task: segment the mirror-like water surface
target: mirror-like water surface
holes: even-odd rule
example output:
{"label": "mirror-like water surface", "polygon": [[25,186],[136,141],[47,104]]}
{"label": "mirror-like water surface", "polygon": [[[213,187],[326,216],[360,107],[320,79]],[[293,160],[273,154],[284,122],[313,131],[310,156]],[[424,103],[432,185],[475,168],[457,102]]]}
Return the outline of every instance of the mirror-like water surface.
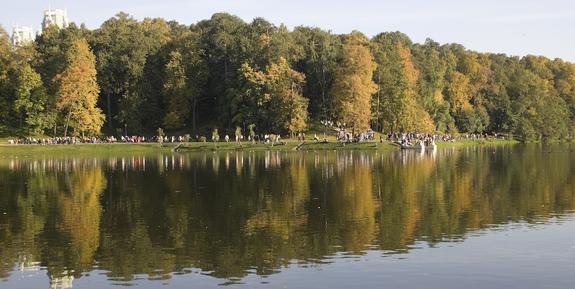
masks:
{"label": "mirror-like water surface", "polygon": [[137,285],[143,288],[204,288],[228,285],[239,288],[573,288],[575,263],[575,149],[567,145],[546,147],[545,146],[480,147],[442,150],[420,154],[413,152],[382,153],[349,151],[331,152],[241,152],[78,158],[55,158],[0,159],[0,288],[112,288],[121,285]]}

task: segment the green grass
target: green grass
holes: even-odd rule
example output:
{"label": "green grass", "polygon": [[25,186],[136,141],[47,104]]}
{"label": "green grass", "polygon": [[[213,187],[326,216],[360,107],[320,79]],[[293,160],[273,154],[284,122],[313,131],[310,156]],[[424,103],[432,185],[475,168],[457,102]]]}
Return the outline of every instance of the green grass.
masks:
{"label": "green grass", "polygon": [[[48,156],[54,157],[77,156],[105,156],[118,155],[170,153],[176,146],[176,144],[166,144],[162,145],[156,144],[78,144],[76,145],[0,145],[0,158],[17,158]],[[329,142],[325,143],[311,141],[307,141],[299,147],[300,142],[293,140],[287,140],[286,144],[282,145],[276,145],[257,143],[255,144],[247,142],[239,143],[232,142],[228,143],[222,142],[216,144],[211,142],[202,143],[196,142],[182,144],[180,148],[180,152],[217,151],[265,151],[269,150],[278,151],[295,151],[296,148],[303,151],[326,150],[354,150],[377,151],[394,151],[399,150],[398,146],[388,142],[380,143],[376,141],[371,142],[351,143],[343,144],[328,138]],[[453,142],[437,142],[438,147],[442,148],[487,145],[505,145],[519,143],[515,140],[498,140],[485,140],[479,141],[469,140]],[[8,138],[0,140],[5,144]]]}
{"label": "green grass", "polygon": [[169,144],[162,146],[158,144],[79,144],[75,145],[0,145],[0,158],[19,157],[19,158],[28,157],[50,156],[59,157],[74,155],[88,156],[106,156],[113,155],[146,154],[168,152],[176,146],[173,144]]}
{"label": "green grass", "polygon": [[7,144],[8,142],[8,140],[13,139],[15,138],[9,137],[0,137],[0,144]]}
{"label": "green grass", "polygon": [[286,145],[276,145],[272,146],[268,144],[264,144],[258,143],[254,144],[247,142],[239,143],[231,142],[227,143],[223,142],[216,143],[210,142],[194,142],[183,144],[180,149],[181,152],[192,151],[219,151],[242,150],[256,151],[271,150],[290,150],[294,148],[297,144],[290,142]]}
{"label": "green grass", "polygon": [[438,141],[437,144],[438,148],[463,147],[469,146],[488,145],[505,145],[516,144],[520,143],[520,141],[512,139],[487,139],[485,140],[461,140],[454,142],[448,142]]}
{"label": "green grass", "polygon": [[304,151],[315,150],[371,150],[388,151],[397,150],[398,147],[389,143],[365,142],[359,143],[343,144],[338,142],[332,141],[325,143],[311,141],[307,141],[299,147],[300,142],[292,140],[288,140],[285,144],[276,145],[258,143],[254,144],[246,142],[242,143],[237,143],[233,142],[227,143],[218,143],[217,145],[213,143],[187,143],[181,146],[180,151],[227,151],[231,150],[264,151],[268,150],[279,151],[294,151],[299,149]]}

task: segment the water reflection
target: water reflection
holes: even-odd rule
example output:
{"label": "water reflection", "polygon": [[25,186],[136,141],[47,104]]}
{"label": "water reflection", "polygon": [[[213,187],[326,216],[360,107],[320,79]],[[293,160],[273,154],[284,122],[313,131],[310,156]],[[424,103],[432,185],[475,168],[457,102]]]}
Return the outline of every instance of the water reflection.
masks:
{"label": "water reflection", "polygon": [[341,253],[359,255],[369,248],[388,253],[408,253],[414,243],[424,241],[431,246],[438,242],[463,240],[467,233],[495,225],[522,220],[529,222],[545,222],[547,218],[567,213],[575,208],[575,154],[563,147],[545,148],[527,146],[517,147],[468,148],[419,153],[407,152],[388,154],[347,151],[295,153],[277,152],[236,152],[76,159],[0,160],[0,278],[8,280],[15,271],[46,271],[52,288],[69,288],[74,280],[95,269],[103,270],[112,284],[127,284],[143,276],[151,280],[172,279],[172,273],[188,273],[195,267],[206,274],[235,281],[251,273],[262,275],[272,274],[293,262],[316,263],[330,262],[330,256]]}

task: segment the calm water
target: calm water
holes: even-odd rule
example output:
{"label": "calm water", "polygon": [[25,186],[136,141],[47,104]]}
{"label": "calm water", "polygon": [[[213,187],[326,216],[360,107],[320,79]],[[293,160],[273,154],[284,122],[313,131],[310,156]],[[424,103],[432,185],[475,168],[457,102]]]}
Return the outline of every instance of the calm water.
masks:
{"label": "calm water", "polygon": [[117,288],[134,285],[144,288],[208,288],[226,285],[235,288],[575,288],[575,146],[525,146],[453,149],[421,154],[413,152],[382,153],[349,151],[343,152],[242,152],[131,156],[127,157],[0,159],[0,288]]}

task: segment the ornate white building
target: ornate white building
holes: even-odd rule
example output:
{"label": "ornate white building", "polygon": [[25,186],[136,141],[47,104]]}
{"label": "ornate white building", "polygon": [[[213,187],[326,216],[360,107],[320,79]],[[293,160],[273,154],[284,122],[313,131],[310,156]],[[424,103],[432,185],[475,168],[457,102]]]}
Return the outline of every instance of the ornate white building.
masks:
{"label": "ornate white building", "polygon": [[11,39],[12,40],[12,44],[16,46],[20,46],[33,41],[34,39],[34,35],[32,27],[24,26],[19,26],[17,25],[13,27],[13,31]]}
{"label": "ornate white building", "polygon": [[66,10],[58,9],[53,9],[49,8],[49,9],[44,11],[44,17],[42,23],[42,29],[46,29],[47,27],[51,25],[55,25],[59,28],[65,28],[68,26],[69,22],[67,15],[67,11]]}

